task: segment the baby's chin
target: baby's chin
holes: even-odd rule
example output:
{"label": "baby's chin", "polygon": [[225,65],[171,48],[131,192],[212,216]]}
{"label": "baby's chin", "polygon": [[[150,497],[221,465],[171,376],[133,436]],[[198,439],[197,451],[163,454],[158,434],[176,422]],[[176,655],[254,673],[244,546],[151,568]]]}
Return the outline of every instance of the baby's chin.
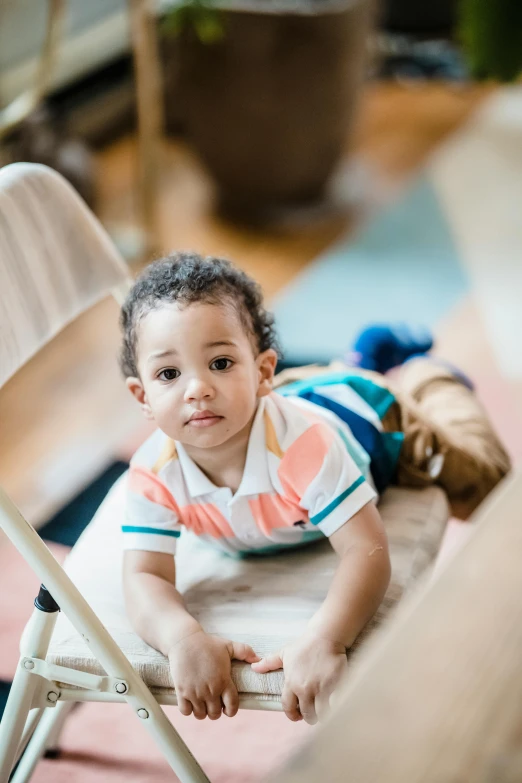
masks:
{"label": "baby's chin", "polygon": [[218,448],[224,444],[236,434],[230,427],[224,426],[225,422],[222,422],[210,428],[187,430],[185,427],[177,440],[184,445],[192,446],[202,448]]}

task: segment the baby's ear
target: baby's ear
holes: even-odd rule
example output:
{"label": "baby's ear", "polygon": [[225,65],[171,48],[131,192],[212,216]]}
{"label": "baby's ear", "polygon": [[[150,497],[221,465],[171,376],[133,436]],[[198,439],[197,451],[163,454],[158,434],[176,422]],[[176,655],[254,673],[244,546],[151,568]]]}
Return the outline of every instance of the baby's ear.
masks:
{"label": "baby's ear", "polygon": [[268,349],[257,356],[259,376],[258,397],[267,396],[272,390],[272,383],[278,358],[275,349]]}
{"label": "baby's ear", "polygon": [[153,420],[154,418],[142,383],[140,379],[135,377],[128,377],[126,380],[127,387],[140,405],[143,415],[148,419]]}

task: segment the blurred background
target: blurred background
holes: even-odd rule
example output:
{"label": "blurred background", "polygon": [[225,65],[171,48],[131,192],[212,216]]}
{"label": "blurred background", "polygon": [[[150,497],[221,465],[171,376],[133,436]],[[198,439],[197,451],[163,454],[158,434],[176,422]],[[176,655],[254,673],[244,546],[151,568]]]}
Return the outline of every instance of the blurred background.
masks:
{"label": "blurred background", "polygon": [[[519,0],[436,0],[422,4],[407,0],[267,0],[151,2],[147,0],[0,0],[0,166],[19,160],[43,162],[64,174],[98,215],[133,270],[170,251],[183,248],[232,259],[260,282],[277,319],[285,356],[281,366],[313,361],[326,362],[348,351],[357,332],[369,322],[405,322],[428,327],[435,333],[436,351],[468,372],[515,461],[522,457],[522,139],[522,5]],[[0,483],[62,558],[149,429],[117,374],[118,308],[113,301],[103,301],[67,329],[0,391]],[[86,705],[67,725],[62,766],[47,760],[36,770],[35,781],[58,780],[56,769],[68,779],[163,780],[167,770],[154,749],[119,709],[116,724],[94,705]],[[244,713],[230,727],[182,720],[180,730],[215,781],[257,780],[303,739],[308,727],[291,725],[280,716]],[[0,542],[0,574],[19,602],[1,614],[0,669],[5,694],[17,659],[17,643],[38,585],[4,540]],[[122,747],[115,736],[133,736]],[[92,733],[97,735],[98,751],[93,755]]]}

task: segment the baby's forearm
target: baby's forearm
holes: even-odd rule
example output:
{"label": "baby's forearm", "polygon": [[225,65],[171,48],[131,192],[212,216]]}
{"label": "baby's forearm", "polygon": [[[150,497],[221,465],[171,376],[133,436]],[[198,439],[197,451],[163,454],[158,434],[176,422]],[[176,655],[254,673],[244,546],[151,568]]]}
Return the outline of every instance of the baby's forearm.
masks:
{"label": "baby's forearm", "polygon": [[200,624],[190,615],[185,606],[182,597],[174,585],[157,575],[143,572],[133,574],[126,584],[125,588],[127,611],[132,624],[136,631],[147,643],[167,656],[174,645],[182,639],[197,631],[202,630]]}
{"label": "baby's forearm", "polygon": [[309,623],[308,630],[317,635],[341,643],[346,647],[350,647],[360,632],[377,610],[384,596],[389,583],[391,571],[387,547],[377,546],[373,550],[366,545],[357,545],[342,556],[326,598],[322,606]]}

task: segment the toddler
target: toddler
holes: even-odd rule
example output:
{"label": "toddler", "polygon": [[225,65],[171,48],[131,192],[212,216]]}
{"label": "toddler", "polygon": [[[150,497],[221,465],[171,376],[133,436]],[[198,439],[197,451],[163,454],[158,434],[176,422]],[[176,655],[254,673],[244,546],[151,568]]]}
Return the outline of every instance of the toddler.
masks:
{"label": "toddler", "polygon": [[[123,342],[121,364],[128,387],[146,416],[159,427],[134,456],[129,472],[124,539],[124,590],[128,614],[139,636],[168,657],[181,714],[213,719],[238,712],[238,695],[231,678],[231,659],[248,662],[258,673],[284,668],[283,707],[288,718],[313,723],[327,710],[330,696],[346,668],[346,651],[382,602],[391,574],[386,534],[374,501],[392,480],[418,487],[439,480],[460,516],[466,516],[508,469],[508,460],[480,410],[472,408],[484,428],[472,426],[471,443],[454,444],[445,423],[424,415],[423,404],[456,389],[473,406],[473,393],[446,368],[421,360],[410,363],[409,376],[416,379],[405,393],[395,393],[384,378],[340,365],[325,369],[304,368],[274,377],[279,351],[272,318],[265,310],[259,286],[227,261],[183,252],[150,265],[132,288],[122,309]],[[257,554],[293,547],[327,536],[340,558],[328,594],[302,637],[261,661],[250,646],[209,635],[188,612],[175,586],[175,543],[185,529],[234,555]],[[479,453],[486,439],[486,460]]]}

